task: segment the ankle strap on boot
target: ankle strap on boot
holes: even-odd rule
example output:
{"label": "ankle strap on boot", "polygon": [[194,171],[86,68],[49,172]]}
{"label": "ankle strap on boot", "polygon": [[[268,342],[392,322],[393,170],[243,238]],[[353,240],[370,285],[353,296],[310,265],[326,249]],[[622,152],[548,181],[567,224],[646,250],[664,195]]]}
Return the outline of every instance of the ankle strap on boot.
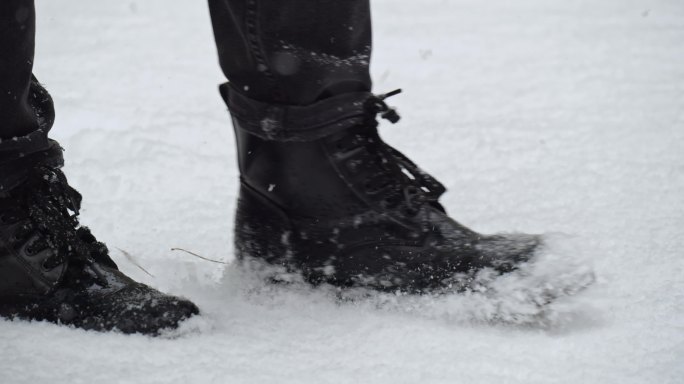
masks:
{"label": "ankle strap on boot", "polygon": [[382,100],[402,91],[394,91],[384,95],[375,95],[369,92],[359,92],[345,93],[327,98],[306,106],[267,103],[252,99],[235,90],[230,83],[224,83],[218,88],[233,118],[238,124],[239,128],[264,140],[279,141],[313,141],[324,137],[373,120],[378,113],[393,123],[399,120],[399,115]]}

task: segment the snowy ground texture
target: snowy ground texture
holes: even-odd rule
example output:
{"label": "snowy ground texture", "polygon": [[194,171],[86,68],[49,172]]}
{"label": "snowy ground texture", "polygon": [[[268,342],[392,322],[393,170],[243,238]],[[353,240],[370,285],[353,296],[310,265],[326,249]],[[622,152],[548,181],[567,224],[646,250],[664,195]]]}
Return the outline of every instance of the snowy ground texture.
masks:
{"label": "snowy ground texture", "polygon": [[[176,332],[161,338],[88,332],[47,324],[0,320],[0,383],[586,383],[684,383],[684,48],[684,3],[680,0],[431,0],[374,0],[375,42],[373,73],[378,93],[401,87],[406,93],[391,100],[405,117],[399,125],[382,127],[383,136],[444,182],[450,191],[442,200],[455,218],[481,232],[554,232],[557,259],[591,261],[599,280],[589,291],[555,305],[550,321],[518,325],[507,322],[487,322],[487,304],[459,296],[441,300],[380,297],[348,303],[337,302],[329,292],[301,287],[268,287],[234,269],[169,250],[178,246],[221,261],[232,262],[231,225],[237,181],[232,129],[215,87],[223,80],[217,64],[206,6],[202,1],[134,0],[39,0],[36,72],[56,99],[57,119],[53,136],[67,148],[67,175],[85,197],[83,219],[109,247],[123,271],[153,286],[192,298],[204,313]],[[125,250],[153,276],[143,273],[117,249]]]}

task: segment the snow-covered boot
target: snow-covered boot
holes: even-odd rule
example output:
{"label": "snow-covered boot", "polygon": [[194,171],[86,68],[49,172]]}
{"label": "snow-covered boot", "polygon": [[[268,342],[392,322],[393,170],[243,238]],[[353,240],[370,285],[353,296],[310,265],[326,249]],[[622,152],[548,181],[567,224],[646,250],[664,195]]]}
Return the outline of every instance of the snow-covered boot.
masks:
{"label": "snow-covered boot", "polygon": [[244,260],[260,260],[288,271],[300,273],[311,283],[328,283],[342,287],[359,286],[382,290],[399,290],[409,292],[430,292],[467,283],[467,276],[483,268],[491,268],[501,273],[509,272],[532,256],[541,243],[540,237],[532,235],[481,235],[458,223],[448,216],[438,201],[445,188],[401,153],[384,142],[378,134],[376,115],[396,123],[399,118],[395,111],[387,106],[384,99],[397,92],[379,96],[364,92],[343,93],[303,106],[266,103],[249,98],[227,82],[220,89],[232,115],[237,141],[241,181],[235,226],[235,246],[238,257]]}
{"label": "snow-covered boot", "polygon": [[[161,329],[178,327],[179,322],[198,313],[198,308],[190,301],[165,294],[133,280],[123,274],[109,256],[105,245],[97,241],[86,227],[79,226],[77,219],[81,195],[69,186],[60,168],[62,164],[62,149],[52,140],[48,149],[17,159],[10,165],[0,162],[3,183],[0,194],[0,317],[42,320],[96,330],[118,330],[125,333],[157,334]],[[11,177],[10,170],[17,178]]]}

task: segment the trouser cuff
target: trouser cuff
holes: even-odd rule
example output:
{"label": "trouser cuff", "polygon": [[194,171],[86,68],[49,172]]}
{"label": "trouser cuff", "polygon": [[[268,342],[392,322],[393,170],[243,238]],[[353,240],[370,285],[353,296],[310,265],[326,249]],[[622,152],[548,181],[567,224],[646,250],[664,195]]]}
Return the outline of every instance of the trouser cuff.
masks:
{"label": "trouser cuff", "polygon": [[37,165],[45,165],[53,167],[59,167],[63,166],[63,150],[56,140],[52,140],[47,138],[45,133],[39,129],[28,135],[11,139],[7,139],[0,142],[0,195],[7,193],[23,182],[31,169]]}

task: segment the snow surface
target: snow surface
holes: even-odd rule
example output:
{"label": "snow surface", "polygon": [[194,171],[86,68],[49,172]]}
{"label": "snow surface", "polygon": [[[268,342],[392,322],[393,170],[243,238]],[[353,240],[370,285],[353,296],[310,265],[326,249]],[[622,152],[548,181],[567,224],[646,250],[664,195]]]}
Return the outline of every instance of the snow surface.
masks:
{"label": "snow surface", "polygon": [[[233,261],[231,229],[237,178],[232,130],[215,86],[223,80],[217,64],[206,4],[200,1],[38,0],[38,37],[36,73],[55,97],[58,118],[52,135],[65,146],[69,179],[86,196],[82,220],[107,242],[122,270],[136,279],[197,301],[204,314],[163,338],[87,332],[49,324],[0,320],[0,383],[654,383],[684,383],[684,48],[684,3],[680,0],[463,0],[374,0],[375,48],[372,68],[377,92],[403,87],[403,95],[390,99],[404,117],[398,126],[383,125],[382,135],[442,181],[451,191],[442,199],[453,217],[479,231],[555,232],[566,259],[591,261],[599,279],[595,287],[557,306],[551,324],[515,325],[482,321],[477,304],[460,298],[439,301],[399,299],[389,306],[372,300],[341,304],[323,289],[267,287],[234,269],[169,250],[176,246],[225,262]],[[143,273],[117,249],[125,250],[153,276]]]}

